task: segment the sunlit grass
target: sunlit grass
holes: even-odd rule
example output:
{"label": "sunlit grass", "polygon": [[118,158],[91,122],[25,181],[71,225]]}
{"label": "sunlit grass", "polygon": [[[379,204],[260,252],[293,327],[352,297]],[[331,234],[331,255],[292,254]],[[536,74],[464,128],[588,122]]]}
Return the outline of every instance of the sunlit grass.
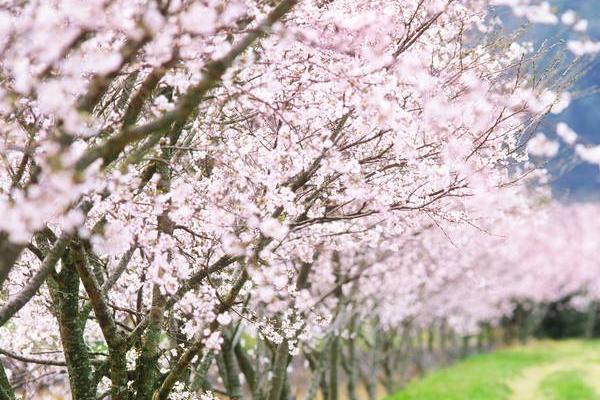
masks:
{"label": "sunlit grass", "polygon": [[[451,367],[434,372],[423,378],[410,383],[406,389],[388,398],[388,400],[503,400],[516,398],[528,400],[528,397],[519,397],[519,394],[512,393],[510,383],[521,376],[525,369],[535,374],[536,367],[540,367],[539,381],[533,382],[533,391],[543,394],[548,400],[585,400],[598,399],[593,389],[587,385],[582,374],[574,370],[561,371],[561,362],[570,363],[574,360],[579,362],[584,356],[586,360],[591,357],[597,359],[600,354],[600,344],[596,342],[585,342],[575,341],[553,342],[542,341],[525,347],[520,346],[491,353],[471,357]],[[558,372],[545,376],[545,366],[551,371],[558,369]]]}
{"label": "sunlit grass", "polygon": [[592,388],[584,381],[582,371],[578,370],[573,370],[569,371],[560,371],[552,374],[543,379],[541,383],[541,391],[545,400],[561,400],[566,399],[589,400],[597,400],[599,398]]}

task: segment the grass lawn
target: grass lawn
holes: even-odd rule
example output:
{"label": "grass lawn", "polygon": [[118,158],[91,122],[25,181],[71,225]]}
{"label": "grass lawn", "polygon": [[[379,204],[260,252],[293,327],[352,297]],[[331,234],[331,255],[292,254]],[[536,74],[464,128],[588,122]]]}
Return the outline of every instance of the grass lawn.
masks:
{"label": "grass lawn", "polygon": [[410,383],[405,389],[386,400],[600,400],[600,342],[566,341],[559,342],[541,341],[525,347],[521,346],[471,357],[448,368],[434,372],[423,378]]}
{"label": "grass lawn", "polygon": [[598,397],[593,389],[588,385],[586,383],[581,375],[581,371],[575,370],[569,371],[559,371],[552,374],[543,379],[541,383],[541,390],[544,397],[550,400],[567,399],[590,400],[597,400]]}

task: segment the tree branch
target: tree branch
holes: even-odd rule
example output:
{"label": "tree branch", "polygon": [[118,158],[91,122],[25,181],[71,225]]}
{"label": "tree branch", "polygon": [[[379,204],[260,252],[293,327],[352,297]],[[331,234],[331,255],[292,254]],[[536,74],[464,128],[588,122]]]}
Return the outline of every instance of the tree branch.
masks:
{"label": "tree branch", "polygon": [[18,293],[11,301],[0,309],[0,326],[2,326],[17,312],[32,298],[46,279],[66,249],[67,244],[71,239],[72,234],[63,233],[59,239],[55,243],[44,259],[40,268],[28,283],[23,290]]}
{"label": "tree branch", "polygon": [[298,0],[285,0],[280,2],[256,28],[245,36],[222,57],[212,61],[207,64],[202,78],[198,84],[191,86],[188,90],[178,101],[174,109],[164,114],[160,117],[143,125],[135,127],[128,127],[102,144],[87,151],[76,163],[76,169],[81,172],[98,159],[102,159],[105,166],[117,158],[127,145],[141,140],[151,134],[165,135],[170,125],[175,121],[186,122],[195,109],[204,99],[206,94],[218,85],[226,71],[232,66],[234,61],[262,35],[266,32],[279,20],[292,9]]}

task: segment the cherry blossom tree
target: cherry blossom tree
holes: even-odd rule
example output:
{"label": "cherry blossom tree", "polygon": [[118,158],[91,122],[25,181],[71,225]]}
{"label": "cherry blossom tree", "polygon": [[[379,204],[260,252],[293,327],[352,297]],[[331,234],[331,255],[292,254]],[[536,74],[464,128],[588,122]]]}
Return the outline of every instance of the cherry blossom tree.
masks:
{"label": "cherry blossom tree", "polygon": [[[485,0],[185,1],[55,0],[7,3],[0,10],[0,114],[2,161],[0,172],[0,354],[0,399],[14,399],[16,394],[42,388],[78,399],[206,399],[219,392],[232,398],[283,399],[294,390],[289,369],[304,368],[313,375],[305,397],[313,399],[318,389],[330,399],[337,399],[341,365],[354,399],[358,379],[364,379],[373,399],[378,366],[391,362],[383,347],[397,344],[392,334],[443,322],[462,335],[479,330],[482,322],[496,322],[508,309],[508,300],[525,295],[517,259],[496,238],[493,229],[506,220],[505,233],[511,236],[515,221],[537,206],[530,199],[535,170],[527,166],[526,140],[545,114],[566,107],[568,93],[539,84],[532,66],[541,54],[504,33]],[[537,23],[556,23],[545,3],[494,1]],[[536,135],[528,149],[551,153],[555,147]],[[373,366],[366,372],[358,363],[363,352]],[[552,287],[540,299],[572,288]],[[485,290],[486,281],[496,279],[493,293]],[[518,247],[524,237],[518,235],[509,242]],[[584,278],[571,285],[591,288]]]}

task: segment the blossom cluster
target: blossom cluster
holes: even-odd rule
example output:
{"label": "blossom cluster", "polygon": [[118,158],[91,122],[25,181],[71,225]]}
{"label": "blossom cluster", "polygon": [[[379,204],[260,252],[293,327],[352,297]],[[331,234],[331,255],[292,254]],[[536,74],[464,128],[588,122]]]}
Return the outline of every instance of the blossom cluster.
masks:
{"label": "blossom cluster", "polygon": [[[527,294],[524,282],[535,282],[539,300],[589,286],[586,275],[557,288],[556,270],[548,274],[539,260],[529,272],[521,262],[529,255],[516,228],[537,220],[540,195],[534,188],[545,175],[529,162],[529,156],[555,156],[558,144],[539,134],[523,145],[545,114],[564,110],[571,98],[559,85],[549,88],[535,84],[536,51],[529,45],[504,38],[500,21],[487,18],[487,0],[345,0],[267,1],[41,0],[28,2],[12,1],[0,11],[0,214],[0,350],[9,355],[0,372],[9,371],[13,385],[23,392],[41,386],[69,388],[74,398],[92,399],[109,393],[112,399],[209,399],[211,387],[240,399],[242,381],[255,398],[280,399],[292,357],[305,357],[318,374],[322,349],[372,328],[391,330],[445,320],[457,332],[471,332],[509,312],[509,302]],[[534,22],[559,23],[545,2],[497,1]],[[577,140],[576,134],[562,125],[558,136],[571,145]],[[582,25],[577,15],[561,17],[564,25]],[[57,355],[52,359],[37,358],[38,353]],[[582,148],[582,158],[595,156]],[[505,251],[506,242],[519,251]],[[67,378],[56,367],[67,367]],[[581,243],[588,252],[595,244]]]}

